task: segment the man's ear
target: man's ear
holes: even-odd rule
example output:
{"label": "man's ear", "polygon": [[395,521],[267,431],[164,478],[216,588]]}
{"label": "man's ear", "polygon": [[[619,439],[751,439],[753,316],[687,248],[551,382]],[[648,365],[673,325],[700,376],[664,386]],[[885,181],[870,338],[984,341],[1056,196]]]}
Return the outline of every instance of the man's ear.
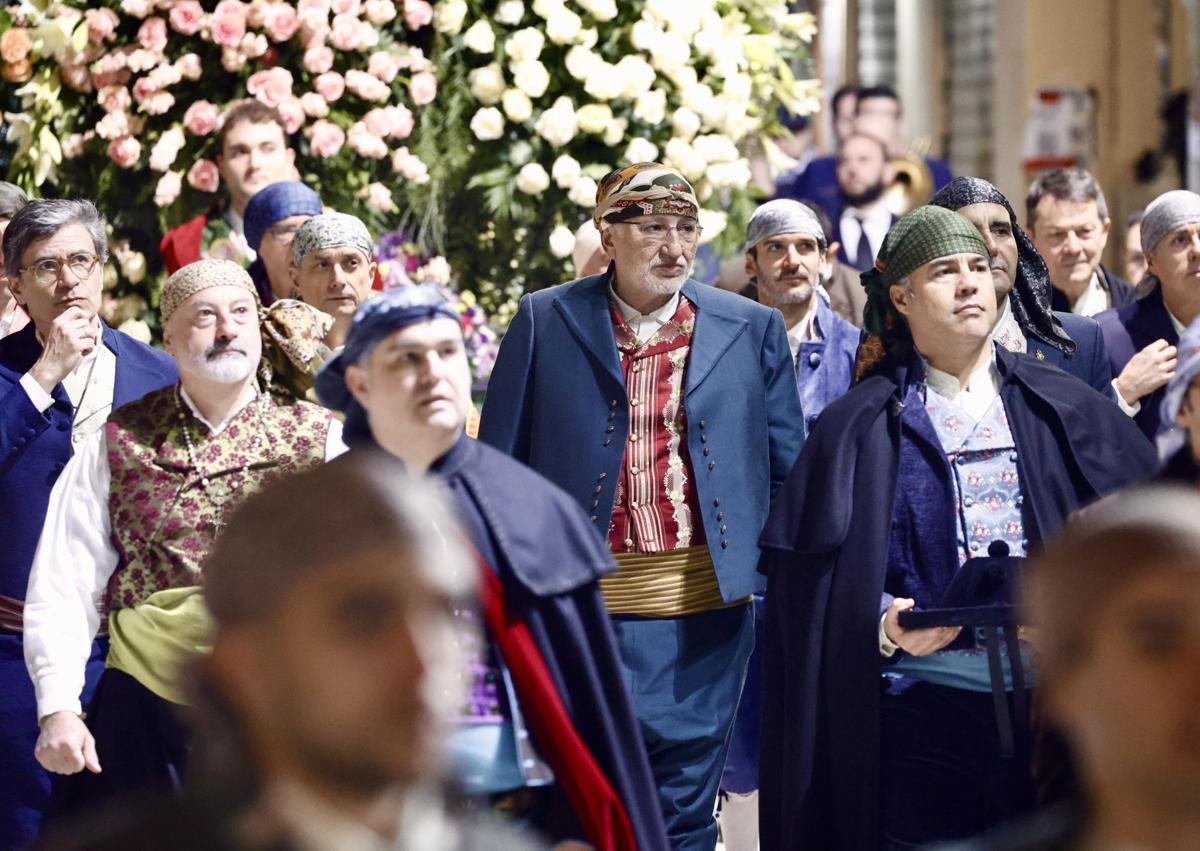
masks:
{"label": "man's ear", "polygon": [[911,291],[903,281],[892,285],[889,289],[889,297],[892,303],[903,316],[907,317],[910,308],[912,295]]}
{"label": "man's ear", "polygon": [[27,303],[22,291],[20,277],[19,275],[14,278],[2,278],[1,280],[5,281],[14,298],[18,304],[23,306]]}
{"label": "man's ear", "polygon": [[825,257],[826,262],[831,264],[836,261],[841,247],[839,241],[832,241],[826,250]]}
{"label": "man's ear", "polygon": [[756,261],[753,256],[748,253],[745,255],[744,268],[745,274],[749,277],[751,281],[756,283],[757,269]]}
{"label": "man's ear", "polygon": [[605,253],[609,258],[613,258],[613,233],[611,227],[600,231],[601,246]]}
{"label": "man's ear", "polygon": [[367,408],[367,401],[369,397],[369,383],[366,371],[359,364],[352,364],[346,368],[345,381],[347,388],[354,398],[363,408]]}

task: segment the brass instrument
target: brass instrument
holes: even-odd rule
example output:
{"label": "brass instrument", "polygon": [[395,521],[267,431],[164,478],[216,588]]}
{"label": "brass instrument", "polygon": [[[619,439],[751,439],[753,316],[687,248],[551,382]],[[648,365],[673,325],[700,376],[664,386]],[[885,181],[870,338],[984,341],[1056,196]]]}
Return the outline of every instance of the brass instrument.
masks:
{"label": "brass instrument", "polygon": [[935,188],[932,173],[926,162],[926,156],[930,146],[928,138],[914,141],[906,154],[892,158],[890,162],[893,173],[892,179],[884,193],[887,208],[897,217],[927,202],[932,196]]}

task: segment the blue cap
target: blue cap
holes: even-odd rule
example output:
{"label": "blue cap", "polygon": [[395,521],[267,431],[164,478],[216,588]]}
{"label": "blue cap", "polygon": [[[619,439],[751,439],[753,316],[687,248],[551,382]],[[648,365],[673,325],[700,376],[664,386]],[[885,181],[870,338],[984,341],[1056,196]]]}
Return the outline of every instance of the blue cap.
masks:
{"label": "blue cap", "polygon": [[254,251],[258,251],[264,234],[272,225],[291,216],[302,215],[316,216],[324,212],[321,200],[317,193],[300,181],[286,181],[270,184],[252,196],[244,211],[244,231],[247,242]]}

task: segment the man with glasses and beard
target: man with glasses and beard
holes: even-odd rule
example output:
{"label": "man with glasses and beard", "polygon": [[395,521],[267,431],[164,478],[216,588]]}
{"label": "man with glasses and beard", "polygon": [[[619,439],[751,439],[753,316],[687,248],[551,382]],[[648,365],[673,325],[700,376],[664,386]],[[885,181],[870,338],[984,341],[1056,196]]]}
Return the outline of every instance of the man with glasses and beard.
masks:
{"label": "man with glasses and beard", "polygon": [[[111,328],[97,316],[101,299],[103,266],[107,253],[104,219],[90,202],[73,200],[29,201],[13,212],[4,232],[4,270],[0,285],[10,287],[15,301],[30,316],[30,323],[0,341],[0,514],[3,531],[0,549],[0,835],[20,846],[32,841],[49,800],[50,778],[32,756],[38,732],[34,692],[24,667],[23,614],[29,573],[53,485],[75,449],[102,425],[110,410],[178,379],[170,357]],[[103,644],[93,646],[82,695],[86,705],[103,667]]]}
{"label": "man with glasses and beard", "polygon": [[[258,296],[246,270],[232,261],[202,260],[182,268],[169,278],[160,297],[164,347],[175,357],[180,380],[116,411],[102,428],[80,443],[51,494],[44,527],[31,570],[25,608],[25,658],[36,695],[41,731],[35,751],[39,763],[54,774],[74,775],[54,793],[63,810],[118,792],[179,781],[188,751],[188,732],[178,723],[171,704],[185,704],[177,683],[177,666],[205,642],[207,620],[198,595],[203,561],[229,514],[240,501],[279,477],[317,465],[343,450],[340,424],[323,408],[260,389],[258,376],[263,350]],[[91,645],[103,612],[108,612],[109,647],[105,670],[84,724],[79,698]]]}
{"label": "man with glasses and beard", "polygon": [[482,413],[481,438],[542,473],[576,499],[613,552],[619,570],[600,580],[665,818],[669,842],[676,849],[713,849],[717,837],[713,810],[735,709],[753,642],[752,594],[762,589],[757,542],[772,497],[803,443],[803,426],[790,350],[781,314],[738,296],[688,279],[699,238],[698,201],[687,179],[660,163],[641,163],[615,170],[600,183],[593,218],[612,263],[606,272],[525,296],[502,344]]}

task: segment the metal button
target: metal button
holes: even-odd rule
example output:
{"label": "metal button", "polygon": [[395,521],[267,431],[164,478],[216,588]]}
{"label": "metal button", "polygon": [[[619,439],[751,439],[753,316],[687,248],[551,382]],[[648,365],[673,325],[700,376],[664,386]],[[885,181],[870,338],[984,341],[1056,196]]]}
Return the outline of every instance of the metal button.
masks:
{"label": "metal button", "polygon": [[1009,462],[1015,462],[1019,459],[1016,451],[1014,451],[1009,454]]}
{"label": "metal button", "polygon": [[591,515],[590,520],[594,523],[598,521],[598,519],[596,515]]}
{"label": "metal button", "polygon": [[611,438],[606,438],[603,443],[603,447],[607,447],[612,443]]}
{"label": "metal button", "polygon": [[706,446],[703,450],[703,455],[707,457],[710,453],[710,449]]}
{"label": "metal button", "polygon": [[719,507],[720,505],[720,499],[721,498],[718,497],[714,498],[713,503],[714,507]]}
{"label": "metal button", "polygon": [[968,508],[974,505],[974,501],[972,497],[968,496],[963,498],[963,505]]}
{"label": "metal button", "polygon": [[1029,543],[1028,539],[1022,539],[1021,544],[1022,548],[1028,549],[1029,545]]}
{"label": "metal button", "polygon": [[704,420],[700,420],[699,423],[699,427],[703,430],[706,426],[706,421]]}
{"label": "metal button", "polygon": [[720,528],[720,532],[724,535],[727,531],[727,526],[723,524]]}
{"label": "metal button", "polygon": [[599,500],[593,500],[591,506],[593,509],[597,508],[599,504]]}
{"label": "metal button", "polygon": [[630,504],[631,508],[636,509],[639,507],[639,502],[633,500]]}
{"label": "metal button", "polygon": [[639,400],[635,399],[631,400],[630,401],[630,405],[631,407],[635,407],[639,404]]}
{"label": "metal button", "polygon": [[719,512],[716,516],[717,521],[719,522],[724,519],[724,514],[723,512]]}
{"label": "metal button", "polygon": [[702,434],[699,439],[701,443],[706,443],[707,441],[707,436]]}
{"label": "metal button", "polygon": [[810,354],[808,359],[809,363],[812,367],[816,367],[820,365],[821,361],[821,354],[814,352]]}
{"label": "metal button", "polygon": [[1014,501],[1015,505],[1019,507],[1023,505],[1024,499],[1022,495],[1018,495]]}
{"label": "metal button", "polygon": [[613,399],[614,400],[610,400],[610,407],[615,407],[617,404],[617,400]]}
{"label": "metal button", "polygon": [[631,473],[636,475],[639,471],[639,469],[637,466],[633,466],[629,469]]}
{"label": "metal button", "polygon": [[629,440],[632,442],[636,442],[638,439],[638,434],[634,433],[630,435]]}
{"label": "metal button", "polygon": [[633,542],[631,538],[626,538],[624,541],[624,547],[629,548],[633,546]]}
{"label": "metal button", "polygon": [[715,461],[710,461],[708,465],[708,470],[713,470],[715,467]]}
{"label": "metal button", "polygon": [[728,546],[728,540],[724,538],[721,542],[721,548],[725,550]]}
{"label": "metal button", "polygon": [[608,425],[606,429],[606,433],[611,433],[615,431],[615,427],[611,425]]}
{"label": "metal button", "polygon": [[595,495],[596,494],[600,494],[603,490],[603,486],[601,485],[597,485],[594,490]]}
{"label": "metal button", "polygon": [[970,543],[969,548],[972,552],[976,552],[980,549],[980,545],[978,541],[974,541]]}
{"label": "metal button", "polygon": [[607,478],[605,477],[607,476],[606,472],[601,472],[598,477],[598,481],[602,481]]}

